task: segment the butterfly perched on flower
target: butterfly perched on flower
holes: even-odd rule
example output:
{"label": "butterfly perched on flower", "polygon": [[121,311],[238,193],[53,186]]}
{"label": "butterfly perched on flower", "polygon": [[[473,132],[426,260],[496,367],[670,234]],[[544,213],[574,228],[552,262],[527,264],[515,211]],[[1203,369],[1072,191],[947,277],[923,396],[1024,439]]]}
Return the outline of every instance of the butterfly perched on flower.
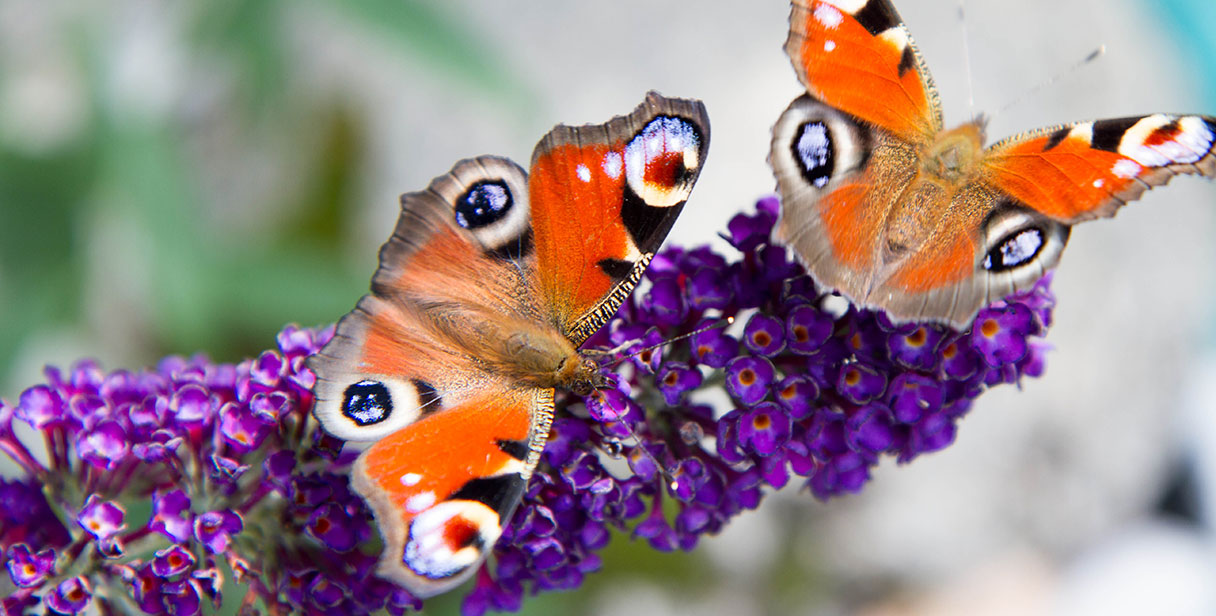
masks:
{"label": "butterfly perched on flower", "polygon": [[688,198],[707,154],[710,124],[702,103],[650,94],[632,113],[597,125],[555,127],[536,146],[528,173],[510,160],[489,155],[461,161],[423,191],[404,195],[396,231],[382,248],[371,291],[338,325],[333,340],[309,362],[317,375],[315,415],[327,432],[347,440],[376,441],[356,460],[351,483],[374,512],[385,544],[379,572],[422,598],[446,591],[472,574],[504,530],[537,464],[552,420],[555,387],[584,395],[607,384],[596,359],[578,351],[581,344],[607,321],[636,285]]}
{"label": "butterfly perched on flower", "polygon": [[817,282],[840,292],[860,307],[881,309],[896,321],[935,321],[965,330],[980,308],[1030,286],[1058,263],[1073,224],[1114,215],[1121,206],[1180,174],[1216,175],[1216,117],[1162,114],[1072,123],[1026,132],[986,146],[982,119],[945,130],[937,91],[906,26],[889,0],[794,0],[786,50],[807,93],[794,100],[774,125],[770,158],[784,205],[777,233],[797,253]]}

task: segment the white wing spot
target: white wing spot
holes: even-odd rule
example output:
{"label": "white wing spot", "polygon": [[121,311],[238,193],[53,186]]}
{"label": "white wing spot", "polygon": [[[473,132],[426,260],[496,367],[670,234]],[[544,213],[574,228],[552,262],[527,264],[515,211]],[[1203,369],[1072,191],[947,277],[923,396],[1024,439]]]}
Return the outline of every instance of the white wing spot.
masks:
{"label": "white wing spot", "polygon": [[833,51],[836,47],[836,43],[831,40],[827,40],[824,44],[824,51],[829,52]]}
{"label": "white wing spot", "polygon": [[1178,163],[1190,163],[1199,160],[1207,152],[1207,147],[1201,147],[1197,152],[1193,147],[1197,137],[1202,141],[1206,132],[1210,137],[1210,133],[1203,124],[1186,126],[1179,122],[1178,131],[1171,139],[1150,144],[1150,140],[1156,141],[1155,133],[1173,122],[1174,118],[1161,114],[1154,114],[1143,118],[1137,122],[1124,133],[1117,153],[1132,159],[1144,167],[1161,167]]}
{"label": "white wing spot", "polygon": [[407,473],[401,476],[400,481],[404,486],[412,486],[417,484],[421,479],[421,475],[417,473]]}
{"label": "white wing spot", "polygon": [[1133,178],[1139,175],[1142,167],[1133,160],[1122,159],[1113,164],[1111,171],[1117,177],[1125,179]]}
{"label": "white wing spot", "polygon": [[830,4],[850,14],[854,15],[868,4],[868,0],[825,0],[827,4]]}
{"label": "white wing spot", "polygon": [[1204,120],[1197,116],[1187,116],[1178,121],[1182,131],[1177,138],[1179,143],[1195,153],[1200,158],[1207,155],[1213,147],[1213,142],[1216,138]]}
{"label": "white wing spot", "polygon": [[622,169],[623,163],[622,158],[620,153],[614,151],[608,153],[604,158],[602,166],[603,170],[608,177],[614,180],[619,179]]}
{"label": "white wing spot", "polygon": [[898,25],[890,28],[879,34],[877,38],[884,40],[901,52],[908,46],[909,37],[906,29]]}
{"label": "white wing spot", "polygon": [[591,173],[588,167],[584,164],[579,164],[576,169],[576,175],[582,182],[586,183],[590,182],[591,178]]}
{"label": "white wing spot", "polygon": [[829,4],[819,4],[814,11],[814,16],[817,21],[827,29],[834,29],[840,25],[843,21],[843,16],[837,8]]}
{"label": "white wing spot", "polygon": [[1099,179],[1094,180],[1092,184],[1094,188],[1102,188],[1104,185],[1104,179],[1099,178]]}
{"label": "white wing spot", "polygon": [[410,513],[417,514],[430,508],[435,503],[436,499],[434,492],[427,491],[412,496],[408,498],[405,504],[406,510]]}

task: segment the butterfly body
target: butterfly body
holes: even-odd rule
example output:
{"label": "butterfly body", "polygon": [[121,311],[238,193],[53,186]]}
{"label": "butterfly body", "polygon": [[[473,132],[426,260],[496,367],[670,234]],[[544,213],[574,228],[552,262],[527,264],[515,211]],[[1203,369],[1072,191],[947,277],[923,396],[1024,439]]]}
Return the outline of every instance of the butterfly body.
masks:
{"label": "butterfly body", "polygon": [[597,362],[578,347],[612,316],[637,283],[692,189],[708,147],[708,119],[700,102],[665,98],[653,93],[633,113],[599,125],[554,128],[535,148],[530,174],[508,159],[487,156],[461,161],[423,191],[404,195],[396,230],[382,249],[371,290],[337,326],[333,340],[309,361],[317,377],[315,414],[325,431],[347,440],[372,442],[352,467],[352,486],[367,502],[377,520],[385,544],[378,573],[423,597],[445,592],[474,573],[508,523],[540,458],[552,419],[555,389],[586,395],[608,383]]}
{"label": "butterfly body", "polygon": [[1216,175],[1216,119],[1203,116],[1156,115],[1070,124],[1024,133],[985,147],[982,120],[944,130],[937,92],[907,29],[889,0],[794,0],[786,49],[808,93],[793,101],[774,126],[771,158],[784,206],[777,234],[791,245],[816,281],[842,293],[860,307],[884,310],[894,321],[935,321],[965,330],[980,308],[1030,285],[1057,263],[1073,224],[1114,214],[1120,206],[1179,174]]}

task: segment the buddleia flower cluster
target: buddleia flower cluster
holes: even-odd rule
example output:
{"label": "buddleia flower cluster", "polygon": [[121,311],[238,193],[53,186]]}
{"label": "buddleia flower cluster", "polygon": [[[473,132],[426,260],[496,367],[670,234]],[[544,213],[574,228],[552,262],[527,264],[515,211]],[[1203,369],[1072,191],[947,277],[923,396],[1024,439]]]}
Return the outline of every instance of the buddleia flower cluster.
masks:
{"label": "buddleia flower cluster", "polygon": [[[767,198],[728,225],[729,255],[707,247],[666,249],[653,259],[643,286],[584,347],[612,350],[602,356],[614,384],[585,398],[560,393],[550,438],[521,505],[463,599],[464,615],[517,610],[529,594],[575,588],[602,566],[598,553],[614,536],[625,535],[661,551],[686,550],[791,482],[819,500],[860,491],[883,455],[905,462],[953,443],[958,421],[987,388],[1041,374],[1052,305],[1050,278],[981,311],[968,332],[921,324],[894,325],[881,314],[853,308],[818,287],[771,236],[779,204]],[[330,339],[333,330],[288,327],[278,334],[276,347],[239,364],[216,363],[202,356],[165,358],[152,370],[107,372],[89,360],[64,371],[48,367],[45,383],[27,388],[14,403],[0,401],[0,447],[20,469],[20,476],[0,480],[0,543],[9,579],[0,583],[5,614],[39,610],[71,615],[94,607],[102,613],[194,614],[235,604],[242,613],[403,613],[422,609],[421,602],[373,573],[380,545],[368,509],[349,486],[347,474],[357,452],[321,432],[309,414],[315,377],[303,363]],[[706,403],[724,388],[731,405]]]}

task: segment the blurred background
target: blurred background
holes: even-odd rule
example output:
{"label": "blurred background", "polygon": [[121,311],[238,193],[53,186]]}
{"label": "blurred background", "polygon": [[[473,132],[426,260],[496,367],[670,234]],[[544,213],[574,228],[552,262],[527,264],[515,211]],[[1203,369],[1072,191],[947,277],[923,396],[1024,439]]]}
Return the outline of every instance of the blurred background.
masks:
{"label": "blurred background", "polygon": [[[733,214],[774,189],[766,161],[770,126],[800,88],[783,52],[788,6],[783,2],[624,0],[590,3],[559,0],[207,0],[0,0],[0,396],[10,400],[40,379],[40,367],[92,356],[111,368],[147,365],[164,354],[201,352],[231,362],[269,347],[285,322],[315,325],[335,321],[366,290],[379,247],[397,219],[399,193],[421,189],[460,158],[492,152],[527,163],[534,143],[555,123],[599,122],[632,109],[649,89],[705,100],[714,125],[708,166],[670,240],[688,246],[711,240]],[[603,570],[577,592],[549,595],[525,604],[524,613],[819,614],[1216,614],[1216,561],[1210,528],[1216,469],[1216,274],[1216,186],[1184,177],[1105,221],[1077,228],[1053,284],[1059,300],[1046,376],[984,395],[961,426],[956,445],[905,467],[883,466],[864,494],[823,504],[790,488],[690,554],[659,554],[624,539],[613,542]],[[1060,122],[1163,111],[1216,113],[1216,6],[1209,0],[970,0],[963,20],[957,3],[908,0],[898,5],[940,87],[948,125],[987,112],[991,139]],[[1106,55],[1076,70],[1069,69],[1102,45]]]}

